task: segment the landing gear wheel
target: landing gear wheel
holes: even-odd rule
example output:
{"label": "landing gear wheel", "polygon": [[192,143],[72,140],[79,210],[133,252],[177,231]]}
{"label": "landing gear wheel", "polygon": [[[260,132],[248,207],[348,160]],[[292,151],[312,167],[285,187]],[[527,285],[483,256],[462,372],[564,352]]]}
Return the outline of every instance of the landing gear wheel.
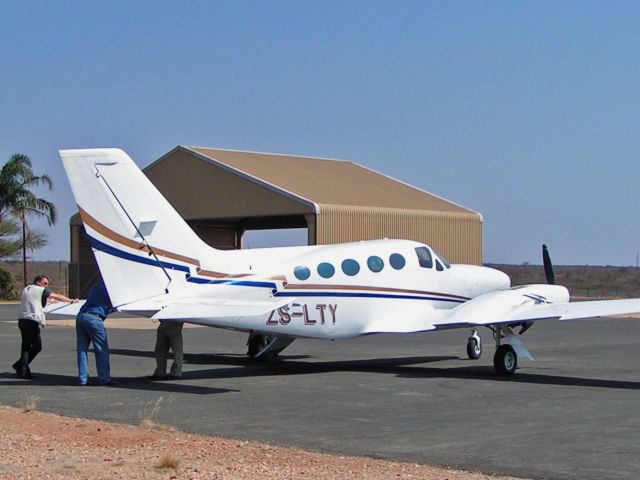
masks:
{"label": "landing gear wheel", "polygon": [[478,336],[474,334],[470,337],[469,337],[466,349],[468,358],[471,359],[476,360],[480,358],[482,353],[482,345]]}
{"label": "landing gear wheel", "polygon": [[267,361],[272,359],[276,357],[279,352],[269,352],[258,356],[261,350],[265,347],[272,341],[274,337],[266,335],[257,335],[251,334],[247,342],[248,348],[247,354],[252,360],[259,361]]}
{"label": "landing gear wheel", "polygon": [[255,359],[260,351],[266,346],[267,342],[267,337],[263,335],[251,335],[247,341],[248,349],[247,354],[251,359]]}
{"label": "landing gear wheel", "polygon": [[504,344],[499,346],[496,350],[493,361],[495,370],[498,375],[510,375],[514,373],[517,368],[517,354],[511,345],[507,344]]}

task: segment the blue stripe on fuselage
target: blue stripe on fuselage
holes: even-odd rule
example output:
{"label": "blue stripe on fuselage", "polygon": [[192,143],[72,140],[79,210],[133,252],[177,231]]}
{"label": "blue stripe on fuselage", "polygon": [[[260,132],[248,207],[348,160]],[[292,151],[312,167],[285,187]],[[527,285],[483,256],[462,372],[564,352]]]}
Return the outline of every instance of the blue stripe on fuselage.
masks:
{"label": "blue stripe on fuselage", "polygon": [[322,290],[324,291],[312,292],[306,292],[294,291],[289,292],[279,291],[274,296],[283,297],[349,297],[372,298],[406,299],[417,300],[422,300],[439,301],[457,303],[464,303],[465,300],[437,297],[428,297],[407,295],[393,294],[370,293],[350,292],[332,292]]}
{"label": "blue stripe on fuselage", "polygon": [[[325,291],[314,292],[310,291],[303,292],[299,291],[278,291],[274,296],[287,297],[340,297],[363,298],[377,298],[400,299],[423,300],[438,301],[456,303],[464,303],[466,300],[429,296],[419,296],[395,294]],[[120,250],[105,243],[95,238],[88,234],[86,235],[91,246],[96,249],[119,258],[160,268],[182,271],[190,274],[190,268],[186,266],[169,262],[157,260],[153,257],[143,257]],[[232,286],[240,286],[277,289],[276,283],[242,280],[235,281],[232,279],[217,279],[213,280],[200,277],[188,276],[187,281],[192,283],[203,284],[226,284]]]}

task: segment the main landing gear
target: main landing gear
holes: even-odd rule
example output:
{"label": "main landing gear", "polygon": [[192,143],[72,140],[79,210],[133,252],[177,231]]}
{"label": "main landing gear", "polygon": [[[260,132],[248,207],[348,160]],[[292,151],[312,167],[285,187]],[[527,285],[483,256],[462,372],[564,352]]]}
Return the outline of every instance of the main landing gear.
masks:
{"label": "main landing gear", "polygon": [[[247,355],[252,359],[257,359],[260,352],[265,348],[266,348],[270,340],[270,337],[266,335],[250,334],[250,335],[247,341],[248,350],[247,351]],[[262,358],[263,360],[267,358]]]}
{"label": "main landing gear", "polygon": [[494,355],[493,362],[495,370],[498,375],[510,375],[514,373],[517,368],[517,354],[511,345],[507,344],[503,344],[498,346]]}
{"label": "main landing gear", "polygon": [[267,361],[274,358],[289,345],[293,342],[294,338],[292,337],[281,337],[269,335],[264,335],[256,333],[251,333],[248,338],[247,343],[248,349],[247,354],[252,360]]}
{"label": "main landing gear", "polygon": [[[518,366],[518,359],[523,358],[528,359],[533,361],[534,359],[512,329],[517,325],[512,325],[498,324],[491,328],[493,332],[496,345],[496,349],[493,360],[494,367],[498,375],[510,375],[514,373]],[[522,324],[521,334],[532,325]],[[505,343],[502,342],[504,338]]]}

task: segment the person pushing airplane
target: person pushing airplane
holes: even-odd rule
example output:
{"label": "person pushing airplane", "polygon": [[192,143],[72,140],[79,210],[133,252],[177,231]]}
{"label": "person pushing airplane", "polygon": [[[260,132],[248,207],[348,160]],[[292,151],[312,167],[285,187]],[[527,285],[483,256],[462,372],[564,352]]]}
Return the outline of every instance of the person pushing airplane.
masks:
{"label": "person pushing airplane", "polygon": [[21,350],[20,357],[12,366],[19,377],[26,379],[35,379],[30,370],[30,364],[42,349],[41,331],[46,325],[46,316],[43,308],[49,303],[58,302],[79,303],[79,298],[72,299],[62,294],[52,292],[48,287],[50,282],[49,276],[41,275],[34,278],[33,284],[25,287],[21,294],[20,316],[17,323],[21,333]]}

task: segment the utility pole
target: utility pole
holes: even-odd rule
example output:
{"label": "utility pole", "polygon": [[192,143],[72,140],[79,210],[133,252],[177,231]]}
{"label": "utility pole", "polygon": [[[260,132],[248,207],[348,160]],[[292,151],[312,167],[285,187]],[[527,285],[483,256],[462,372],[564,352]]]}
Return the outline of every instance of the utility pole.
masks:
{"label": "utility pole", "polygon": [[22,248],[23,270],[23,286],[26,287],[28,283],[27,282],[27,268],[26,245],[26,240],[27,236],[26,227],[26,223],[24,213],[22,215],[22,236],[23,244]]}

